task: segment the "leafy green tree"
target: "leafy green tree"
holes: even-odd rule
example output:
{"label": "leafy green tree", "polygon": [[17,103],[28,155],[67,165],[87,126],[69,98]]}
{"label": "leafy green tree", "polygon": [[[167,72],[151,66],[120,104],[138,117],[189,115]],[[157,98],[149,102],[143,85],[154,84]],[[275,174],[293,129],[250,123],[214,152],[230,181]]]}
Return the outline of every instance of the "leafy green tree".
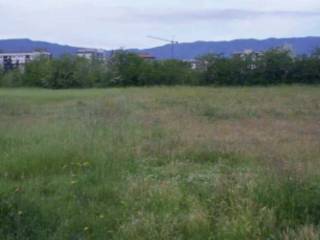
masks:
{"label": "leafy green tree", "polygon": [[60,58],[51,59],[45,58],[40,58],[28,63],[24,68],[9,69],[5,70],[0,68],[0,86],[29,86],[51,88],[79,88],[98,87],[121,86],[141,86],[164,85],[195,85],[199,84],[206,85],[212,84],[217,85],[264,85],[290,83],[298,83],[309,84],[320,83],[320,49],[316,49],[311,55],[307,55],[295,57],[289,49],[281,48],[275,48],[260,54],[254,52],[250,53],[236,54],[230,57],[216,54],[209,54],[202,56],[197,59],[197,69],[192,69],[191,64],[187,62],[176,60],[169,60],[153,61],[145,60],[136,54],[124,51],[118,51],[107,61],[102,61],[98,59],[89,59],[67,55]]}
{"label": "leafy green tree", "polygon": [[89,81],[91,86],[100,87],[106,87],[111,85],[111,74],[109,66],[107,62],[99,60],[94,60],[90,62],[90,69],[89,73],[88,80]]}
{"label": "leafy green tree", "polygon": [[151,62],[145,61],[140,68],[140,73],[138,79],[138,84],[142,86],[153,85],[160,85],[162,81],[162,75],[163,73],[161,67],[162,63],[158,62]]}
{"label": "leafy green tree", "polygon": [[199,58],[200,64],[200,69],[202,69],[202,83],[207,84],[230,85],[244,85],[267,84],[271,84],[289,82],[289,75],[294,62],[291,52],[285,49],[273,49],[262,54],[254,52],[250,53],[236,54],[231,57],[226,57],[222,55],[209,54]]}
{"label": "leafy green tree", "polygon": [[316,49],[311,55],[311,56],[304,55],[296,58],[292,68],[291,75],[291,79],[295,82],[299,83],[308,84],[320,83],[320,50]]}
{"label": "leafy green tree", "polygon": [[114,54],[109,62],[110,66],[112,79],[111,82],[112,85],[126,86],[131,85],[139,85],[139,77],[142,65],[143,65],[143,59],[141,59],[138,55],[124,51],[120,50],[122,51],[118,51]]}
{"label": "leafy green tree", "polygon": [[212,54],[207,54],[197,58],[198,64],[198,70],[201,74],[200,75],[200,83],[204,85],[217,83],[216,82],[218,71],[218,67],[224,59],[222,55]]}
{"label": "leafy green tree", "polygon": [[19,87],[23,86],[23,75],[20,69],[15,69],[13,70],[4,72],[4,73],[0,80],[0,86],[5,87]]}
{"label": "leafy green tree", "polygon": [[2,79],[4,75],[4,70],[2,66],[0,64],[0,86],[1,88]]}
{"label": "leafy green tree", "polygon": [[281,48],[276,48],[265,52],[262,57],[262,64],[260,65],[261,69],[260,69],[264,76],[263,77],[263,82],[259,82],[262,84],[271,84],[288,83],[292,81],[289,78],[291,69],[292,70],[294,59],[290,50],[285,49]]}
{"label": "leafy green tree", "polygon": [[43,87],[58,89],[61,88],[75,88],[90,87],[91,85],[88,80],[89,72],[88,64],[88,60],[71,56],[65,55],[59,59],[55,59],[51,60],[51,70],[48,78],[43,81]]}
{"label": "leafy green tree", "polygon": [[26,64],[24,71],[23,79],[23,83],[25,86],[29,86],[44,87],[45,85],[49,80],[51,76],[52,67],[51,60],[45,57],[41,57],[37,59]]}
{"label": "leafy green tree", "polygon": [[161,70],[159,71],[158,71],[161,77],[160,80],[160,84],[167,85],[181,85],[193,83],[194,79],[193,80],[194,76],[192,74],[191,67],[188,63],[177,60],[167,60],[162,62],[161,62],[159,66]]}

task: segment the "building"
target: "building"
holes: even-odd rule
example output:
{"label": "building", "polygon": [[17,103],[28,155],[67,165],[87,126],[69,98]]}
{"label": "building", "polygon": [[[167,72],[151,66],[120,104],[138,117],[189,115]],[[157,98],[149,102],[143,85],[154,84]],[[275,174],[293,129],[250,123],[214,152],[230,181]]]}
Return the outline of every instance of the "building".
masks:
{"label": "building", "polygon": [[251,49],[245,49],[244,51],[240,52],[236,52],[232,55],[235,57],[242,57],[240,58],[244,59],[248,57],[253,58],[251,59],[255,61],[257,60],[261,57],[263,56],[263,52],[258,52]]}
{"label": "building", "polygon": [[80,57],[85,58],[89,60],[93,60],[94,59],[103,61],[106,60],[106,55],[104,50],[96,49],[79,49],[77,52],[77,56]]}
{"label": "building", "polygon": [[189,64],[191,69],[194,70],[196,70],[200,68],[201,66],[201,61],[200,61],[196,59],[187,59],[182,61]]}
{"label": "building", "polygon": [[233,57],[237,58],[241,58],[243,61],[247,61],[251,62],[248,66],[249,69],[252,70],[256,69],[257,67],[257,62],[263,57],[264,53],[262,52],[255,51],[251,49],[247,49],[242,52],[235,52],[233,55]]}
{"label": "building", "polygon": [[147,60],[151,61],[156,59],[154,56],[148,53],[139,53],[138,56],[143,59],[146,60]]}
{"label": "building", "polygon": [[51,56],[52,55],[48,52],[42,51],[34,51],[34,52],[14,53],[0,53],[0,66],[1,66],[6,70],[14,69],[15,68],[24,67],[25,64],[41,57],[46,57],[50,58]]}

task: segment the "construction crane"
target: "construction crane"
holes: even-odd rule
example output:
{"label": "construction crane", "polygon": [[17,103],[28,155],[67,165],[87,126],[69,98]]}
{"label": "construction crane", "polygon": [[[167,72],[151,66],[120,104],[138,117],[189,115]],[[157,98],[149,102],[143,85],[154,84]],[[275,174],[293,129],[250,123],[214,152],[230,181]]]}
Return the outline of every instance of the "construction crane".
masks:
{"label": "construction crane", "polygon": [[173,39],[171,40],[159,37],[151,36],[146,36],[149,38],[161,41],[170,43],[171,45],[171,58],[174,59],[175,51],[174,52],[175,48],[175,45],[180,43],[178,42]]}

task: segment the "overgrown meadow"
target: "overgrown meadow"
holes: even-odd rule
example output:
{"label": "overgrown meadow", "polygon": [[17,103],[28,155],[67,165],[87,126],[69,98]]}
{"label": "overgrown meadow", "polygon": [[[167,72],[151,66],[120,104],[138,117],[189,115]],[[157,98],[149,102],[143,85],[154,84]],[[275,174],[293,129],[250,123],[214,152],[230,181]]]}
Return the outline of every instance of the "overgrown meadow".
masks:
{"label": "overgrown meadow", "polygon": [[276,87],[215,88],[211,87],[166,87],[72,90],[0,89],[0,239],[28,239],[32,240],[43,239],[153,239],[304,239],[313,240],[320,238],[320,90],[319,86],[280,86]]}

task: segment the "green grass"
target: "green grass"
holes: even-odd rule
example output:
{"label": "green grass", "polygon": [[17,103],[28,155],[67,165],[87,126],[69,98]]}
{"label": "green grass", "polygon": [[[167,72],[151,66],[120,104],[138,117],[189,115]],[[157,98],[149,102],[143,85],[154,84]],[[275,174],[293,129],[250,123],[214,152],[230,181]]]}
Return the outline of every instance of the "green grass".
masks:
{"label": "green grass", "polygon": [[319,183],[320,151],[320,86],[279,86],[275,87],[229,88],[171,87],[74,90],[0,89],[0,239],[195,239],[320,239],[320,187]]}

